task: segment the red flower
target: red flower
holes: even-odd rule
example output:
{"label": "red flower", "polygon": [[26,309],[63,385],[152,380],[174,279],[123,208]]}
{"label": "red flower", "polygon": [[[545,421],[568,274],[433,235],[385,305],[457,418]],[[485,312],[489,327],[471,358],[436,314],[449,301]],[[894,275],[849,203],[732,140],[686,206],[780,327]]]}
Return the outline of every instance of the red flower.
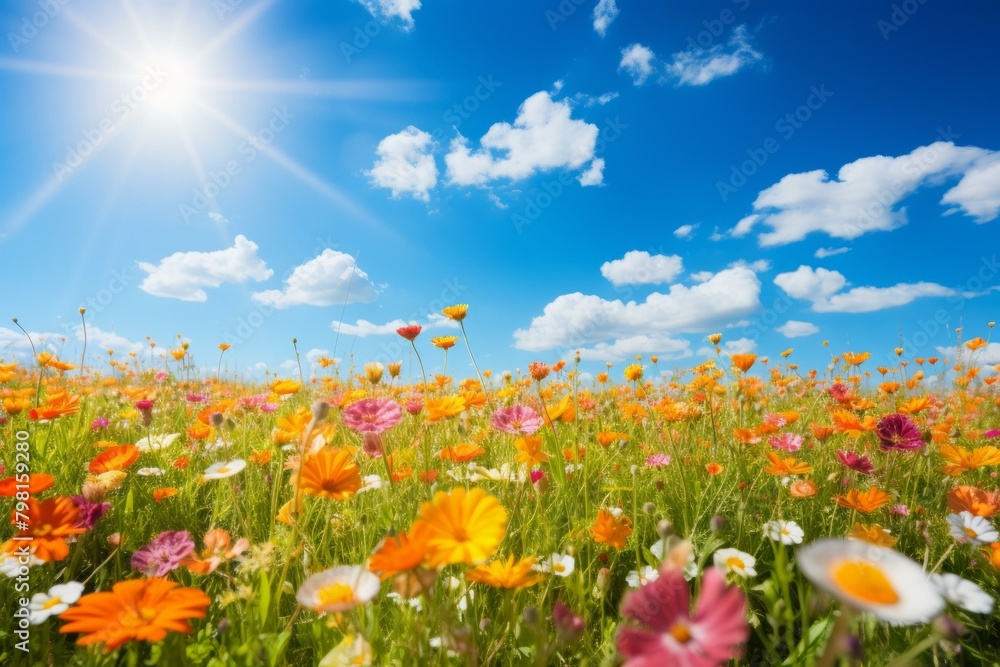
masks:
{"label": "red flower", "polygon": [[422,331],[422,326],[420,325],[413,324],[398,328],[397,333],[402,337],[412,342]]}
{"label": "red flower", "polygon": [[862,455],[857,454],[851,451],[837,450],[837,456],[841,463],[845,466],[860,473],[871,476],[874,472],[874,466],[868,458]]}

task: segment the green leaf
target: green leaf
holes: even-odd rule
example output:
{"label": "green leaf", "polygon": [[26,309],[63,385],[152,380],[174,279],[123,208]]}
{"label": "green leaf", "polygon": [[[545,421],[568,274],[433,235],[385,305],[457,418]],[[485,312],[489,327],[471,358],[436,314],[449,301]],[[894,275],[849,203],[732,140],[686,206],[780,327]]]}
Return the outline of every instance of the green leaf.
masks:
{"label": "green leaf", "polygon": [[815,657],[825,645],[827,636],[831,632],[834,621],[832,617],[827,617],[812,624],[807,632],[795,649],[781,665],[785,667],[801,664],[808,657]]}

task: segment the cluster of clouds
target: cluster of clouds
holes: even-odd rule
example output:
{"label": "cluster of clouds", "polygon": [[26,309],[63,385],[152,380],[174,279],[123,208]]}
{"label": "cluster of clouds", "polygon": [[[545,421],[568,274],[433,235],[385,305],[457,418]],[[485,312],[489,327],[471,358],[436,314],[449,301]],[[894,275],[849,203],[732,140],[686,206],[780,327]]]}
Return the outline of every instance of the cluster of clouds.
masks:
{"label": "cluster of clouds", "polygon": [[726,42],[703,47],[692,43],[691,48],[675,53],[665,61],[661,61],[652,49],[640,43],[634,43],[622,49],[619,70],[630,76],[635,86],[641,86],[649,82],[661,84],[671,82],[678,86],[704,86],[717,79],[733,75],[745,67],[763,62],[764,56],[751,43],[746,25],[735,26]]}

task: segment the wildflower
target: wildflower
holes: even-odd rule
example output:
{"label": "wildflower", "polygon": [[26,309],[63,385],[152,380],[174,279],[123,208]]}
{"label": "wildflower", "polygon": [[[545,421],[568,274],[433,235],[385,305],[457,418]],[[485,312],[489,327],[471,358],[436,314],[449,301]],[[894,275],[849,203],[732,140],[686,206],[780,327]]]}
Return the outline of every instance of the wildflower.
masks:
{"label": "wildflower", "polygon": [[37,593],[32,596],[29,605],[29,624],[34,625],[39,625],[45,622],[50,616],[58,616],[79,600],[84,589],[84,584],[75,581],[71,581],[65,584],[58,584],[52,587],[45,593]]}
{"label": "wildflower", "polygon": [[709,475],[715,476],[722,473],[726,469],[722,465],[714,461],[706,464],[705,468]]}
{"label": "wildflower", "polygon": [[528,368],[530,376],[537,382],[540,382],[546,378],[550,372],[550,368],[546,363],[536,361],[529,364]]}
{"label": "wildflower", "polygon": [[459,338],[458,336],[440,336],[432,338],[431,341],[432,345],[441,349],[446,350],[451,348],[455,345]]}
{"label": "wildflower", "polygon": [[242,459],[234,459],[227,462],[219,462],[212,465],[206,469],[202,476],[203,480],[207,481],[227,478],[235,475],[242,471],[246,466],[246,461]]}
{"label": "wildflower", "polygon": [[164,640],[169,630],[186,634],[194,631],[188,621],[193,618],[204,618],[211,600],[198,588],[179,588],[176,583],[157,577],[117,582],[110,592],[93,593],[82,597],[75,606],[62,613],[60,617],[65,623],[60,629],[60,633],[85,633],[76,643],[82,646],[103,642],[106,651],[111,651],[130,641],[141,640],[155,643]]}
{"label": "wildflower", "polygon": [[838,495],[834,498],[838,504],[844,507],[867,514],[871,513],[889,502],[890,498],[889,494],[873,486],[866,492],[860,492],[855,489],[850,489],[846,495]]}
{"label": "wildflower", "polygon": [[59,392],[46,397],[45,403],[37,408],[32,408],[29,412],[29,419],[33,421],[48,421],[79,412],[79,396],[74,395],[70,395],[64,392]]}
{"label": "wildflower", "polygon": [[484,562],[494,553],[505,533],[507,524],[507,513],[496,498],[475,487],[468,491],[457,487],[449,492],[439,491],[431,501],[423,503],[420,510],[420,517],[414,524],[414,529],[428,531],[428,565],[433,568],[452,563],[472,565]]}
{"label": "wildflower", "polygon": [[972,451],[948,444],[942,444],[939,450],[949,464],[940,469],[948,476],[957,476],[968,470],[974,470],[982,467],[1000,465],[1000,448],[993,446],[985,446],[976,448]]}
{"label": "wildflower", "polygon": [[[136,471],[139,476],[160,476],[164,475],[166,471],[164,469],[157,467],[144,467],[140,468]],[[112,474],[119,471],[110,471]],[[103,473],[106,475],[107,473]]]}
{"label": "wildflower", "polygon": [[926,623],[943,609],[944,601],[920,565],[896,551],[862,542],[827,537],[799,549],[796,559],[799,568],[810,582],[852,607],[895,625],[909,625]]}
{"label": "wildflower", "polygon": [[367,604],[379,593],[380,582],[378,577],[359,566],[338,566],[310,576],[305,580],[296,594],[296,599],[302,606],[320,613],[340,612],[349,610],[360,604]]}
{"label": "wildflower", "polygon": [[130,562],[131,566],[148,576],[154,576],[161,577],[180,566],[182,561],[194,552],[195,545],[188,531],[163,531],[153,540],[133,554]]}
{"label": "wildflower", "polygon": [[976,516],[965,510],[957,514],[951,514],[946,518],[950,525],[949,532],[959,543],[978,545],[994,542],[1000,540],[1000,534],[988,520],[980,516]]}
{"label": "wildflower", "polygon": [[730,355],[730,361],[734,367],[743,373],[747,373],[757,360],[758,356],[757,354],[749,353],[738,353]]}
{"label": "wildflower", "polygon": [[177,433],[163,435],[150,435],[141,439],[135,443],[136,448],[142,453],[164,449],[170,446],[181,435]]}
{"label": "wildflower", "polygon": [[714,345],[718,345],[722,339],[723,335],[722,333],[714,333],[707,336],[707,340]]}
{"label": "wildflower", "polygon": [[397,402],[391,399],[381,399],[369,398],[354,402],[343,410],[343,422],[345,426],[359,433],[383,433],[397,424],[402,418],[401,408]]}
{"label": "wildflower", "polygon": [[288,379],[284,379],[275,382],[270,385],[270,388],[273,393],[279,396],[288,396],[299,392],[302,387],[302,383]]}
{"label": "wildflower", "polygon": [[461,443],[454,445],[445,447],[437,453],[438,458],[445,460],[462,463],[471,461],[481,455],[486,453],[486,450],[480,446],[473,443]]}
{"label": "wildflower", "polygon": [[153,491],[153,497],[156,502],[160,502],[179,493],[179,489],[172,487],[163,487]]}
{"label": "wildflower", "polygon": [[995,491],[989,492],[970,486],[957,486],[948,493],[948,507],[955,513],[966,511],[974,515],[988,518],[1000,511],[1000,492]]}
{"label": "wildflower", "polygon": [[764,467],[764,471],[770,474],[783,477],[798,474],[805,474],[811,472],[813,467],[803,462],[801,464],[796,458],[792,457],[783,459],[773,452],[766,452],[766,456],[772,465]]}
{"label": "wildflower", "polygon": [[421,325],[412,324],[397,328],[396,333],[405,339],[412,342],[421,333],[422,329]]}
{"label": "wildflower", "polygon": [[379,573],[383,581],[398,573],[415,569],[423,563],[426,557],[429,534],[425,526],[418,525],[407,532],[398,532],[385,538],[376,549],[369,562],[369,569],[375,573]]}
{"label": "wildflower", "polygon": [[780,542],[785,545],[800,544],[803,540],[804,536],[804,532],[800,526],[794,521],[773,520],[766,523],[763,529],[766,536],[773,541]]}
{"label": "wildflower", "polygon": [[0,497],[9,497],[13,498],[20,491],[27,491],[30,496],[37,495],[52,487],[55,482],[54,476],[45,473],[24,473],[17,476],[13,476],[0,480]]}
{"label": "wildflower", "polygon": [[382,363],[376,362],[367,362],[363,367],[366,378],[370,384],[377,385],[381,380],[385,369]]}
{"label": "wildflower", "polygon": [[246,538],[240,538],[233,543],[227,530],[219,528],[215,528],[208,531],[203,538],[204,549],[199,556],[192,555],[184,559],[181,564],[189,570],[198,574],[209,574],[217,569],[223,562],[235,559],[248,549],[250,545]]}
{"label": "wildflower", "polygon": [[749,554],[733,548],[724,548],[715,552],[713,559],[715,566],[728,573],[732,572],[742,577],[755,577],[757,573],[754,567],[756,559]]}
{"label": "wildflower", "polygon": [[441,312],[446,317],[456,322],[460,322],[465,319],[469,307],[468,304],[458,304],[443,308]]}
{"label": "wildflower", "polygon": [[645,367],[639,364],[631,364],[624,369],[623,375],[628,381],[637,382],[642,379]]}
{"label": "wildflower", "polygon": [[883,451],[911,451],[924,446],[921,433],[917,427],[907,416],[900,414],[894,414],[883,417],[877,424],[876,433]]}
{"label": "wildflower", "polygon": [[950,603],[966,611],[974,613],[987,614],[992,612],[994,604],[994,598],[983,590],[980,586],[955,574],[950,573],[930,574],[931,582],[943,597]]}
{"label": "wildflower", "polygon": [[16,525],[20,528],[18,533],[0,547],[0,552],[13,553],[22,543],[29,543],[35,551],[34,555],[43,562],[61,561],[69,555],[69,548],[66,538],[83,533],[87,530],[80,525],[80,513],[70,497],[58,496],[40,502],[33,497],[28,497],[26,509],[19,514],[15,508],[11,516],[11,524]]}
{"label": "wildflower", "polygon": [[874,475],[874,466],[868,458],[850,451],[838,450],[836,453],[838,458],[843,465],[857,472],[867,475]]}
{"label": "wildflower", "polygon": [[109,502],[92,502],[83,496],[70,496],[71,500],[78,510],[79,520],[79,526],[89,530],[93,530],[98,522],[107,512],[111,506]]}
{"label": "wildflower", "polygon": [[560,643],[567,644],[571,644],[578,640],[585,631],[586,623],[581,617],[575,614],[561,602],[556,602],[553,608],[552,615],[553,624],[555,628],[557,638]]}
{"label": "wildflower", "polygon": [[518,453],[514,457],[514,462],[523,463],[532,466],[548,461],[549,457],[542,450],[542,438],[537,436],[526,436],[526,437],[515,439],[514,446]]}
{"label": "wildflower", "polygon": [[891,536],[890,532],[879,525],[875,524],[870,527],[856,522],[846,537],[862,541],[882,547],[891,548],[895,545],[897,541],[895,537]]}
{"label": "wildflower", "polygon": [[531,574],[535,558],[527,557],[516,560],[512,554],[505,560],[498,559],[487,564],[478,566],[467,573],[466,577],[468,581],[483,583],[497,588],[514,589],[528,587],[536,584],[544,578],[539,575]]}
{"label": "wildflower", "polygon": [[465,399],[460,396],[444,396],[446,397],[435,398],[427,400],[425,406],[427,413],[427,421],[432,423],[446,418],[457,416],[467,409],[467,405]]}
{"label": "wildflower", "polygon": [[590,529],[590,534],[596,542],[618,549],[624,549],[627,539],[632,533],[631,520],[619,512],[609,511],[604,509],[600,509],[593,525]]}
{"label": "wildflower", "polygon": [[364,666],[371,665],[374,659],[374,653],[372,648],[362,635],[346,634],[343,639],[320,660],[319,667]]}
{"label": "wildflower", "polygon": [[95,457],[88,466],[88,470],[95,475],[113,470],[124,470],[133,464],[139,457],[140,453],[137,447],[133,445],[121,445],[107,448]]}
{"label": "wildflower", "polygon": [[543,426],[543,421],[532,408],[520,405],[516,405],[498,409],[493,415],[491,422],[493,428],[511,434],[531,435]]}
{"label": "wildflower", "polygon": [[639,622],[642,627],[622,627],[618,632],[616,643],[619,652],[625,659],[624,667],[642,667],[650,665],[685,665],[709,667],[726,663],[739,653],[738,647],[748,638],[749,628],[746,618],[746,601],[741,589],[726,586],[724,575],[718,569],[709,569],[703,578],[701,596],[692,615],[690,611],[690,592],[682,574],[676,570],[665,572],[660,577],[627,596],[622,606],[622,616]]}
{"label": "wildflower", "polygon": [[770,437],[768,443],[773,447],[784,451],[793,452],[797,451],[802,448],[803,440],[801,436],[791,433],[784,433]]}
{"label": "wildflower", "polygon": [[348,450],[343,448],[323,447],[319,451],[309,456],[300,471],[298,483],[303,493],[322,498],[341,500],[351,497],[361,488],[362,484],[359,468]]}
{"label": "wildflower", "polygon": [[553,553],[549,558],[542,561],[533,566],[536,571],[547,572],[551,572],[556,575],[564,578],[570,576],[575,570],[575,560],[572,555],[566,554]]}
{"label": "wildflower", "polygon": [[671,460],[671,456],[661,453],[655,453],[646,458],[645,464],[646,467],[654,467],[652,468],[664,467],[670,464]]}
{"label": "wildflower", "polygon": [[632,588],[638,588],[656,580],[659,576],[659,570],[650,566],[644,566],[638,570],[633,570],[628,573],[626,577],[627,584]]}

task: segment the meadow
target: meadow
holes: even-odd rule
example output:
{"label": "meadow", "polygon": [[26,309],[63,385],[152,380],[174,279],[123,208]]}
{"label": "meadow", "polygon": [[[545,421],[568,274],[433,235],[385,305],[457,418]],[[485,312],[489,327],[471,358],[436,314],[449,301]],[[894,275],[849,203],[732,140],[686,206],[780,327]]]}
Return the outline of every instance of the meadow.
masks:
{"label": "meadow", "polygon": [[[392,365],[320,359],[317,375],[296,373],[259,383],[235,381],[222,372],[228,345],[200,350],[176,340],[131,355],[107,349],[102,366],[36,348],[33,359],[0,361],[0,497],[12,520],[1,534],[0,593],[6,617],[0,625],[0,663],[52,665],[630,665],[996,665],[1000,618],[993,599],[1000,584],[1000,539],[993,523],[1000,508],[1000,402],[995,373],[978,362],[994,324],[960,335],[957,358],[907,358],[902,350],[830,351],[826,368],[800,369],[794,350],[726,355],[722,334],[707,336],[716,353],[683,369],[652,356],[615,364],[583,383],[577,359],[539,361],[514,374],[475,369],[471,378],[424,374],[424,366],[451,354],[451,367],[464,366],[474,351],[464,336],[467,305],[445,308],[461,335],[431,338],[416,325],[398,330],[411,352]],[[194,368],[216,363],[221,372],[203,378]]]}

